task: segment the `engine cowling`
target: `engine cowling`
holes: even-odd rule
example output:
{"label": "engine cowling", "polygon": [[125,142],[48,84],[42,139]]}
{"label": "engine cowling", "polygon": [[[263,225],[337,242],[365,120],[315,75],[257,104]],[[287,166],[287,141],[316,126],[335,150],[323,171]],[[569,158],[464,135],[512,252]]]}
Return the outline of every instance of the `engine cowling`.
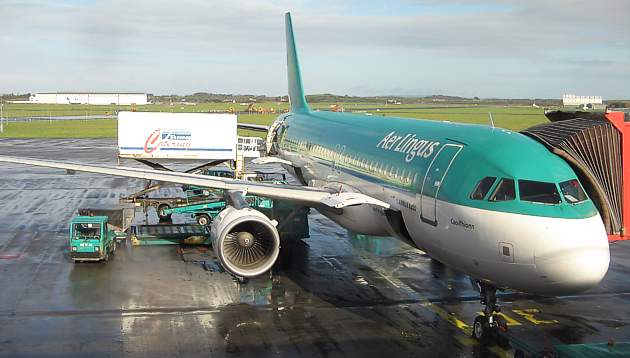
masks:
{"label": "engine cowling", "polygon": [[280,247],[280,238],[274,223],[262,213],[254,209],[247,207],[238,209],[228,205],[214,220],[211,227],[211,235],[215,252],[221,263],[226,270],[234,275],[246,278],[257,276],[266,272],[272,267],[278,258]]}

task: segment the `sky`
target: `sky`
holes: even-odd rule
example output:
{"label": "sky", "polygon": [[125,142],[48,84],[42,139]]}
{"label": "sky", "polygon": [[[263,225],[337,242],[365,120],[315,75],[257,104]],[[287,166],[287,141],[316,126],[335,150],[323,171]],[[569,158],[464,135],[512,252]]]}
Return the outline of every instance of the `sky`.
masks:
{"label": "sky", "polygon": [[488,98],[559,98],[565,93],[602,96],[606,99],[630,99],[630,0],[570,0],[492,0],[478,1],[456,0],[238,0],[190,0],[168,1],[144,0],[0,0],[0,94],[46,91],[138,91],[159,94],[191,94],[195,92],[278,95],[287,94],[284,28],[284,13],[291,10],[302,69],[304,87],[307,94],[326,93],[363,96],[384,95],[422,96],[436,94]]}

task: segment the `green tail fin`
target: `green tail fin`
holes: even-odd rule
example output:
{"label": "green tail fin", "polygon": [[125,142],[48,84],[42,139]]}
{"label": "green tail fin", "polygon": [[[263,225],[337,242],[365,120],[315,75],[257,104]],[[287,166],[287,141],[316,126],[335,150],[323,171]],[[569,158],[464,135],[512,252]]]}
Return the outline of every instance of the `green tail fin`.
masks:
{"label": "green tail fin", "polygon": [[305,97],[302,82],[298,57],[295,42],[291,17],[290,13],[288,11],[285,15],[286,38],[287,56],[287,63],[288,83],[290,107],[292,112],[308,112],[310,109]]}

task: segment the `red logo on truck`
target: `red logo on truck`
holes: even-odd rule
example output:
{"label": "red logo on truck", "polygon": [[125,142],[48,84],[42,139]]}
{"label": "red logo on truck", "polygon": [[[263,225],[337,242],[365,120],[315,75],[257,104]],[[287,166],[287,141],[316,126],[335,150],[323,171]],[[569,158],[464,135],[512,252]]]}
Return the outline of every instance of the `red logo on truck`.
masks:
{"label": "red logo on truck", "polygon": [[190,129],[179,129],[159,128],[150,133],[145,142],[144,147],[144,152],[148,154],[153,152],[160,148],[174,150],[172,149],[181,150],[191,149],[192,145],[192,133]]}
{"label": "red logo on truck", "polygon": [[144,151],[146,153],[151,153],[157,149],[160,146],[161,142],[155,143],[160,139],[160,135],[161,129],[156,129],[158,130],[155,130],[148,136],[146,142],[145,140]]}

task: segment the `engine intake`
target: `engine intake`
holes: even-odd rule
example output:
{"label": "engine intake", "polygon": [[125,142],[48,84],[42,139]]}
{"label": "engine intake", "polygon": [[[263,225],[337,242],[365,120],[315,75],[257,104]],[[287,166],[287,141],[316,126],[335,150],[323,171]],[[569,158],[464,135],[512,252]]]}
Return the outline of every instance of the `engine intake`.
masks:
{"label": "engine intake", "polygon": [[280,242],[279,235],[274,223],[260,212],[248,207],[239,209],[229,206],[214,219],[211,228],[213,247],[221,263],[226,270],[234,275],[246,278],[257,276],[266,272],[273,266],[279,256]]}

